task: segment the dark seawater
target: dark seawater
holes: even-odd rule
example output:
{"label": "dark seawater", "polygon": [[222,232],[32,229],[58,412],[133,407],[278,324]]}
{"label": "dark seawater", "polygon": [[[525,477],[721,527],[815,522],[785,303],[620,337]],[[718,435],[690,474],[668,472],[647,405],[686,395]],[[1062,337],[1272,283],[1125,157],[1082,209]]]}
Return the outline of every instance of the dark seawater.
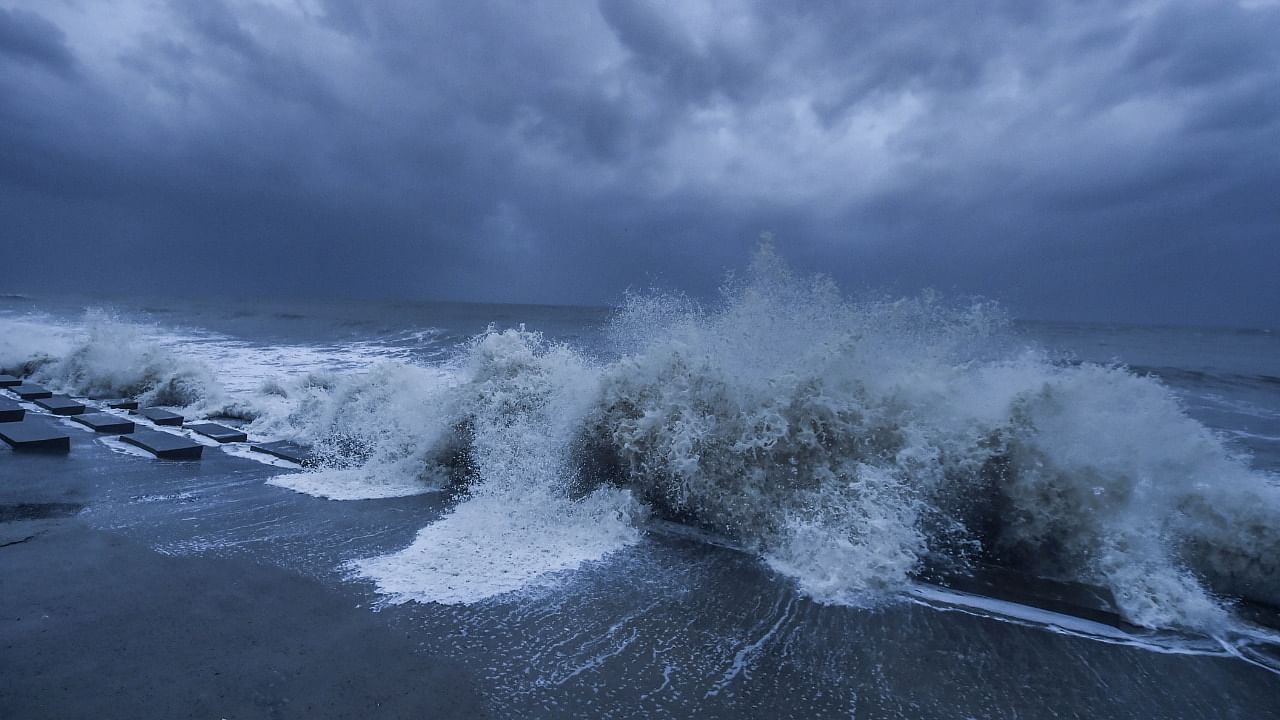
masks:
{"label": "dark seawater", "polygon": [[[131,394],[245,427],[256,437],[297,439],[331,451],[320,472],[261,462],[244,449],[208,448],[200,464],[161,464],[83,432],[67,461],[0,455],[0,474],[69,474],[95,478],[83,497],[85,521],[172,555],[249,558],[322,580],[432,652],[455,659],[481,679],[490,712],[499,717],[1096,717],[1139,718],[1280,717],[1280,637],[1264,607],[1280,599],[1268,583],[1280,508],[1271,504],[1280,467],[1280,337],[1274,331],[992,321],[933,307],[860,308],[781,282],[730,296],[724,310],[690,309],[674,299],[649,300],[626,309],[413,303],[0,297],[0,366],[25,368],[50,385],[95,398]],[[1127,582],[1142,586],[1114,624],[947,589],[921,581],[923,560],[970,557],[922,504],[948,508],[978,491],[951,478],[991,465],[993,456],[1017,470],[1024,456],[1059,473],[1008,490],[1004,535],[1023,571],[1125,592]],[[888,449],[813,448],[792,436],[800,414],[831,407],[827,428],[856,416]],[[750,484],[741,477],[806,466],[834,469],[839,481]],[[629,473],[583,461],[583,436],[616,449]],[[466,490],[459,490],[457,467],[423,470],[465,445]],[[1157,549],[1138,548],[1125,523],[1169,534]],[[1168,515],[1145,515],[1172,472]],[[1013,440],[997,452],[990,433],[971,430],[986,422]],[[1030,565],[1020,554],[1062,552],[1052,565]],[[931,477],[926,491],[911,485],[912,472]],[[729,416],[750,416],[761,415],[728,432]],[[1255,619],[1259,625],[1234,608],[1245,595]],[[1101,435],[1075,432],[1095,419]]]}

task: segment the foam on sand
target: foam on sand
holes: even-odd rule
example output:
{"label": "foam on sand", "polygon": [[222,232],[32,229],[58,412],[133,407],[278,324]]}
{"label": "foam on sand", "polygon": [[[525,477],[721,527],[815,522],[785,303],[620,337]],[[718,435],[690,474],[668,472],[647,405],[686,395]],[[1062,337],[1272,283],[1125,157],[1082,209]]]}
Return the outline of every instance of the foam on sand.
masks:
{"label": "foam on sand", "polygon": [[388,472],[382,469],[372,471],[364,468],[328,468],[320,470],[273,476],[267,483],[320,498],[335,500],[355,500],[404,497],[434,492],[439,489],[428,484],[411,472]]}
{"label": "foam on sand", "polygon": [[637,541],[641,535],[628,517],[618,511],[631,503],[617,491],[600,491],[600,495],[574,502],[561,497],[520,495],[516,497],[488,496],[464,502],[442,519],[422,529],[409,547],[388,555],[357,561],[350,566],[357,574],[371,579],[390,602],[416,601],[449,604],[470,603],[554,582],[558,572],[576,569]]}

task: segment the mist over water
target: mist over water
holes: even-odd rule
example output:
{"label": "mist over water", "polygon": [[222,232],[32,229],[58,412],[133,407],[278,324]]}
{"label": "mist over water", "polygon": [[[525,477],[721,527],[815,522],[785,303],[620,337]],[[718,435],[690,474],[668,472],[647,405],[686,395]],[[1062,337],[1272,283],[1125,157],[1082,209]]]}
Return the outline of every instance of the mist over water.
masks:
{"label": "mist over water", "polygon": [[[1214,393],[1178,394],[1162,379],[1117,365],[1070,359],[1039,349],[991,303],[954,304],[935,297],[848,299],[829,280],[797,276],[765,245],[742,277],[728,279],[717,302],[704,306],[684,296],[653,293],[630,296],[599,335],[585,324],[553,337],[521,327],[492,328],[466,339],[447,328],[422,328],[338,343],[266,343],[210,331],[179,332],[94,311],[71,323],[29,314],[6,313],[0,363],[63,390],[100,397],[139,396],[144,403],[185,407],[191,415],[240,419],[254,436],[300,440],[319,449],[321,468],[273,478],[274,484],[343,501],[447,490],[456,502],[402,551],[351,563],[350,572],[370,578],[391,601],[472,602],[541,585],[639,541],[654,520],[676,521],[749,550],[820,603],[868,606],[894,601],[922,575],[990,564],[1108,588],[1132,624],[1216,632],[1232,623],[1232,597],[1280,605],[1275,551],[1280,545],[1280,493],[1273,470],[1247,455],[1247,446],[1191,417]],[[1265,386],[1265,376],[1247,371],[1235,381]]]}

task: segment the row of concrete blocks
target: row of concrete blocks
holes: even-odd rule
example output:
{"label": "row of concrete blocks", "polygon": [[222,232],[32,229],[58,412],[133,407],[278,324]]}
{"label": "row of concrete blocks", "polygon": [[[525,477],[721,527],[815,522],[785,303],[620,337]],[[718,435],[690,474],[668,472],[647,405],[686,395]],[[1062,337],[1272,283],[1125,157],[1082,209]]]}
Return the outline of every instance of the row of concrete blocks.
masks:
{"label": "row of concrete blocks", "polygon": [[[0,387],[16,395],[19,399],[33,402],[53,415],[65,416],[100,433],[120,435],[122,441],[142,448],[162,459],[200,459],[204,446],[174,434],[136,428],[133,421],[111,413],[86,411],[91,409],[71,397],[55,394],[43,387],[27,383],[12,375],[0,374]],[[0,438],[18,451],[66,453],[70,451],[70,437],[54,426],[32,419],[25,419],[25,408],[0,396]],[[253,444],[250,449],[304,465],[313,464],[309,448],[285,441]],[[110,408],[128,410],[141,416],[160,426],[183,426],[184,418],[179,414],[158,408],[138,409],[137,401],[125,400],[107,403]],[[215,423],[193,423],[184,427],[221,443],[248,442],[247,434],[240,430]]]}

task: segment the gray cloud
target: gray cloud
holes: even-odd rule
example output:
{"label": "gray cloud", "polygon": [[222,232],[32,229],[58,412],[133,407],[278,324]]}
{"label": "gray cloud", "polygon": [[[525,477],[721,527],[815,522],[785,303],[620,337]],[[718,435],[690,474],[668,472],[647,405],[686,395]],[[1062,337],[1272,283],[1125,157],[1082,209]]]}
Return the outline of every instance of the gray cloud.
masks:
{"label": "gray cloud", "polygon": [[120,3],[107,8],[67,1],[0,6],[0,231],[63,277],[7,279],[17,289],[110,289],[135,276],[165,292],[325,293],[556,302],[609,302],[625,288],[655,282],[710,293],[726,268],[741,265],[760,230],[776,232],[783,253],[804,269],[828,271],[850,286],[986,294],[1029,316],[1274,324],[1280,300],[1272,275],[1279,265],[1280,97],[1280,6],[1216,2],[955,4],[718,2],[703,4],[622,2],[536,4],[236,0]]}
{"label": "gray cloud", "polygon": [[58,27],[39,15],[19,8],[11,10],[0,8],[0,57],[7,57],[12,61],[41,66],[61,75],[71,75],[75,70],[75,59],[65,44],[63,34]]}

